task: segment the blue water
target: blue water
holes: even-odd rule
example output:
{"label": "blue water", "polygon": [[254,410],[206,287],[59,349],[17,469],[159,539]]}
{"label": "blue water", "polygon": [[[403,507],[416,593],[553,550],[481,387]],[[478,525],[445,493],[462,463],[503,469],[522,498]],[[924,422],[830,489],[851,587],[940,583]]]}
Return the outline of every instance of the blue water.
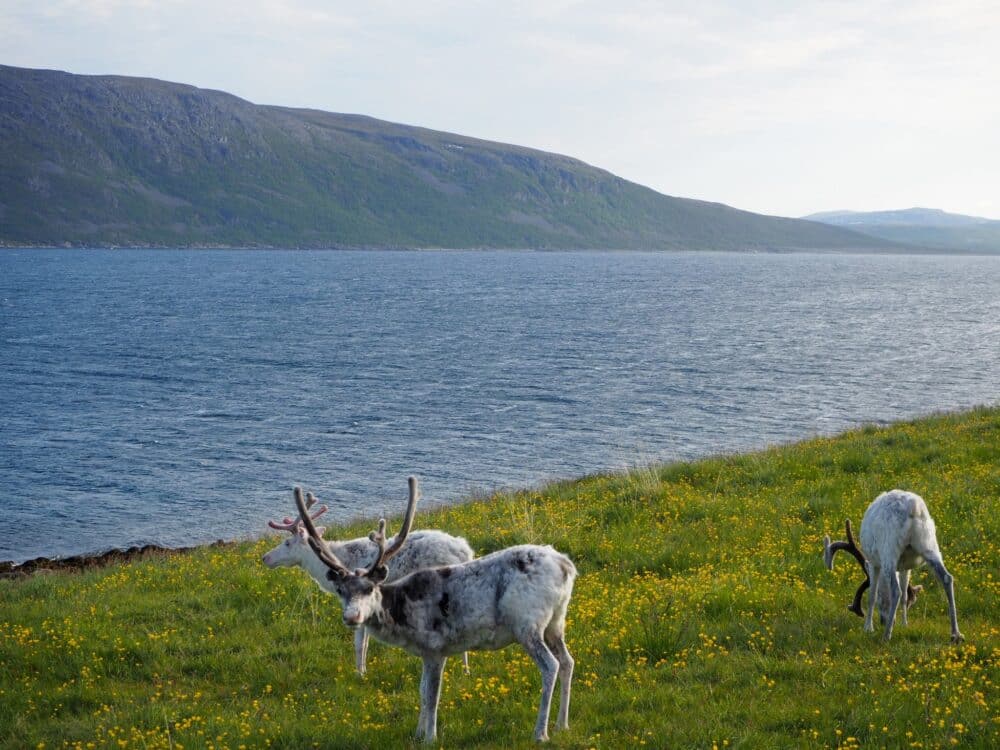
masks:
{"label": "blue water", "polygon": [[458,500],[477,490],[529,484],[632,464],[730,451],[1000,399],[1000,257],[604,253],[6,250],[0,261],[0,560],[76,554],[151,542],[175,546],[259,535],[267,520],[291,512],[291,484],[311,487],[342,519],[402,510],[408,473],[421,475],[427,505]]}

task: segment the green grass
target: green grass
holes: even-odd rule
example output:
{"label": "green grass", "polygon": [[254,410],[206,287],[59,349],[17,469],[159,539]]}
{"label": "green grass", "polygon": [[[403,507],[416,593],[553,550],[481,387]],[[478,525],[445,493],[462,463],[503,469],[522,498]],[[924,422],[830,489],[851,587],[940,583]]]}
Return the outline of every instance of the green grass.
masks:
{"label": "green grass", "polygon": [[[998,747],[1000,734],[997,681],[1000,662],[1000,513],[1000,409],[983,409],[738,455],[564,482],[536,491],[510,493],[417,516],[419,523],[466,536],[480,554],[519,542],[550,542],[573,558],[580,571],[568,620],[568,642],[577,662],[570,731],[552,734],[554,747]],[[339,605],[298,570],[266,570],[258,560],[271,543],[264,541],[148,559],[81,573],[56,573],[0,583],[0,747],[411,747],[418,711],[419,660],[373,643],[366,679],[353,673],[351,633],[340,624]],[[927,588],[889,645],[862,631],[862,621],[845,610],[859,581],[854,563],[843,558],[832,575],[822,565],[821,540],[826,532],[838,537],[847,516],[857,525],[868,501],[893,486],[923,494],[934,514],[945,559],[954,576],[964,645],[951,647],[944,594],[926,570],[914,577]],[[530,747],[539,689],[538,671],[521,650],[472,654],[472,674],[466,677],[455,659],[448,665],[439,718],[442,747]],[[364,524],[335,532],[352,536],[367,530]]]}

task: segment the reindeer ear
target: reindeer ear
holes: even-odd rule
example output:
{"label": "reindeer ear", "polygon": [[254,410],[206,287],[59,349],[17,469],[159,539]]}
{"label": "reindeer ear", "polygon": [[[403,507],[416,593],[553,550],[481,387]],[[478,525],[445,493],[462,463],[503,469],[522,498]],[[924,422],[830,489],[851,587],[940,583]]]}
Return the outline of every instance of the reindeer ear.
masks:
{"label": "reindeer ear", "polygon": [[317,533],[321,538],[325,533],[328,527],[321,526],[317,527],[316,528]]}
{"label": "reindeer ear", "polygon": [[367,577],[375,583],[381,583],[387,578],[388,570],[386,566],[380,565],[368,572]]}

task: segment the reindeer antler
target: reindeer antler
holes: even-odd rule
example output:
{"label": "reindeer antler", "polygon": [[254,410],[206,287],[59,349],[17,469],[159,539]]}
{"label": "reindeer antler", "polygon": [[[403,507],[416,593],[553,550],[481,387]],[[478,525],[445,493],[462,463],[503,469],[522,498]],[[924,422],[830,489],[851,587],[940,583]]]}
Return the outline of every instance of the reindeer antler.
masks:
{"label": "reindeer antler", "polygon": [[865,579],[856,591],[853,601],[847,608],[858,616],[863,617],[864,613],[861,607],[862,596],[871,584],[865,558],[862,552],[858,547],[853,536],[850,520],[846,518],[845,525],[847,541],[839,541],[831,543],[829,535],[824,537],[824,560],[827,568],[832,571],[834,554],[838,551],[847,551],[855,558],[865,575]]}
{"label": "reindeer antler", "polygon": [[369,575],[378,568],[384,565],[400,551],[411,529],[419,496],[419,490],[418,479],[411,475],[408,479],[409,493],[409,500],[402,527],[395,537],[391,546],[387,550],[385,534],[386,522],[384,518],[380,519],[377,531],[371,532],[369,537],[379,548],[374,562],[364,571],[364,575]]}
{"label": "reindeer antler", "polygon": [[863,554],[856,544],[852,532],[850,520],[846,518],[845,526],[847,541],[839,541],[831,543],[829,535],[824,537],[824,558],[826,566],[829,570],[833,571],[833,557],[836,552],[841,550],[849,552],[857,561],[867,575],[867,571],[866,560]]}
{"label": "reindeer antler", "polygon": [[370,532],[369,539],[377,545],[378,551],[374,563],[371,568],[377,567],[382,562],[385,552],[386,536],[385,538],[386,518],[380,518],[377,530]]}
{"label": "reindeer antler", "polygon": [[[301,520],[292,518],[285,516],[282,522],[268,521],[268,526],[274,529],[295,533],[301,525]],[[309,491],[306,496],[306,510],[311,509],[317,501],[316,497]],[[311,515],[311,520],[314,521],[328,510],[328,506],[324,505]]]}
{"label": "reindeer antler", "polygon": [[[864,611],[861,605],[863,595],[871,585],[865,557],[855,541],[852,531],[850,520],[846,518],[845,523],[846,541],[831,542],[829,536],[824,536],[824,560],[828,569],[833,571],[833,557],[836,552],[841,550],[849,552],[857,561],[865,575],[865,580],[861,583],[856,591],[852,603],[846,608],[860,617],[864,617]],[[908,584],[906,594],[906,607],[911,606],[915,601],[919,592],[923,590],[923,586],[915,586]]]}
{"label": "reindeer antler", "polygon": [[308,533],[308,541],[315,554],[332,570],[342,577],[350,575],[348,569],[329,551],[316,530],[308,511],[308,507],[303,499],[301,487],[295,486],[293,490],[296,505],[299,511],[301,521]]}

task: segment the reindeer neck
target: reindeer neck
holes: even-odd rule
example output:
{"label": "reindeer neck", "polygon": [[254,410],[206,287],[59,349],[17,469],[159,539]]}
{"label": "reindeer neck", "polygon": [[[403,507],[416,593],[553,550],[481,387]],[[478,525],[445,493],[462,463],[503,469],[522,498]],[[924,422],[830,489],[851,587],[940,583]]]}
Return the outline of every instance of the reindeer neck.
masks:
{"label": "reindeer neck", "polygon": [[327,574],[330,569],[312,550],[307,550],[307,554],[302,555],[301,565],[309,574],[322,588],[329,588],[330,584]]}
{"label": "reindeer neck", "polygon": [[379,605],[373,611],[372,615],[366,623],[369,628],[377,634],[383,633],[387,634],[406,628],[408,624],[400,614],[402,610],[405,597],[399,587],[393,582],[379,586]]}

